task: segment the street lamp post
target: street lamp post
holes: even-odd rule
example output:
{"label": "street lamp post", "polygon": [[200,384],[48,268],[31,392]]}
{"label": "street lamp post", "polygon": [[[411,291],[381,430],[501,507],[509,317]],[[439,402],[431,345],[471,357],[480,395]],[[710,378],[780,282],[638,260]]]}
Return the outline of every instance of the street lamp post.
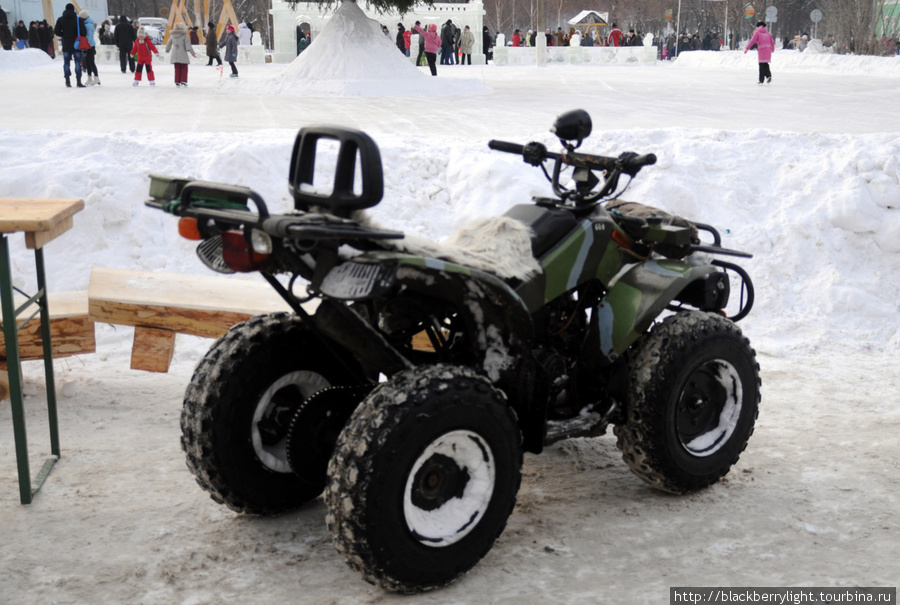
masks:
{"label": "street lamp post", "polygon": [[678,5],[678,10],[676,22],[676,34],[675,49],[675,53],[676,59],[679,55],[680,39],[680,28],[681,6],[681,0],[679,0]]}

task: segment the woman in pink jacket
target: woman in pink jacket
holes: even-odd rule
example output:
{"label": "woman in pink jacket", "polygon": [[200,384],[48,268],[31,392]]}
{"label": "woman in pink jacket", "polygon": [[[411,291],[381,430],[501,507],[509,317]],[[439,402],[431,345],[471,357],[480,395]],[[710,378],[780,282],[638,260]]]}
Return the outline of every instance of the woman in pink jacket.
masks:
{"label": "woman in pink jacket", "polygon": [[775,43],[773,38],[766,29],[765,22],[761,21],[757,23],[757,28],[746,46],[744,53],[746,54],[748,49],[752,48],[755,43],[757,45],[759,68],[759,84],[767,83],[771,83],[772,76],[769,64],[775,47]]}
{"label": "woman in pink jacket", "polygon": [[440,36],[437,32],[437,28],[436,24],[432,24],[428,25],[428,32],[424,31],[420,26],[419,22],[416,22],[415,29],[420,36],[423,36],[424,44],[425,56],[432,75],[436,77],[437,73],[435,63],[437,51],[441,48],[441,40]]}

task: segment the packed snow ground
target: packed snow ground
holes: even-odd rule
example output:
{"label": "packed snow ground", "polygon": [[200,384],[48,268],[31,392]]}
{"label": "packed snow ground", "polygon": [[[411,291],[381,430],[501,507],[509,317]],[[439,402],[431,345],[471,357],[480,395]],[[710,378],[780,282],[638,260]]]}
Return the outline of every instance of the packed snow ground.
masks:
{"label": "packed snow ground", "polygon": [[[899,58],[868,59],[775,52],[772,86],[757,86],[753,53],[689,53],[675,63],[643,67],[437,67],[446,94],[400,97],[389,87],[369,97],[260,93],[296,65],[242,65],[239,84],[198,62],[191,66],[188,90],[173,87],[171,65],[157,64],[157,88],[134,87],[115,65],[100,65],[102,87],[64,89],[61,64],[31,52],[1,53],[0,194],[7,197],[81,197],[87,202],[71,230],[45,249],[50,291],[86,289],[91,265],[205,274],[189,243],[177,237],[174,218],[143,207],[151,171],[251,186],[275,207],[288,208],[287,164],[296,130],[306,124],[331,123],[364,129],[380,144],[385,171],[386,198],[374,211],[379,221],[417,236],[440,239],[473,217],[495,214],[549,190],[539,171],[485,146],[491,138],[556,145],[547,129],[560,111],[580,107],[593,115],[594,133],[583,149],[610,155],[626,150],[657,153],[660,162],[641,173],[624,195],[719,227],[727,245],[756,255],[743,264],[757,283],[757,306],[741,326],[759,353],[764,394],[756,432],[735,470],[721,483],[696,495],[676,497],[654,492],[627,471],[610,436],[559,443],[540,456],[527,456],[519,502],[502,537],[477,568],[449,588],[413,598],[424,603],[660,603],[668,598],[668,586],[897,586],[900,582],[896,513],[900,504],[900,363],[900,116],[896,110]],[[410,601],[372,588],[346,567],[331,545],[321,502],[273,520],[238,516],[212,502],[194,483],[183,463],[178,419],[183,388],[210,341],[179,337],[174,366],[166,376],[128,370],[129,329],[98,326],[98,353],[56,362],[63,457],[30,507],[19,506],[9,404],[0,402],[0,593],[5,603],[366,603]],[[45,395],[40,363],[24,365],[32,473],[47,453]],[[33,258],[13,236],[14,285],[33,290]],[[460,82],[474,77],[489,91],[458,94]]]}

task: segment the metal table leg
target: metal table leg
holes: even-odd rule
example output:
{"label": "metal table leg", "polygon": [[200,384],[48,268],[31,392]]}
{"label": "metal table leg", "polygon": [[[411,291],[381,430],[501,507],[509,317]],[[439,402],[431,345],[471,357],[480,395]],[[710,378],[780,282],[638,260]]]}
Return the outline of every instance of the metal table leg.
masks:
{"label": "metal table leg", "polygon": [[[17,311],[14,305],[12,281],[7,236],[0,236],[0,303],[9,377],[9,384],[20,492],[21,504],[31,504],[34,495],[40,488],[60,454],[49,322],[42,250],[35,249],[36,268],[39,291],[31,300],[40,306],[41,323],[51,441],[51,458],[47,458],[32,487],[29,464],[18,339]],[[23,308],[29,306],[30,300]]]}

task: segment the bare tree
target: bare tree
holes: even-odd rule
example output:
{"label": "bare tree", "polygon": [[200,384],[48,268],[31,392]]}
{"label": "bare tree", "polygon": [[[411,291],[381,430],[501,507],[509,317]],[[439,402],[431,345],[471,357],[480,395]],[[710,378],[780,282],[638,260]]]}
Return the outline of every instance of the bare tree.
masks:
{"label": "bare tree", "polygon": [[492,33],[512,31],[514,24],[514,12],[516,0],[486,0],[484,4],[486,13],[484,23]]}
{"label": "bare tree", "polygon": [[869,44],[868,52],[872,52],[871,41],[875,34],[877,21],[883,12],[884,0],[819,0],[819,7],[824,15],[823,21],[818,25],[827,27],[830,32],[834,33],[840,44],[846,44],[853,53],[865,53]]}

